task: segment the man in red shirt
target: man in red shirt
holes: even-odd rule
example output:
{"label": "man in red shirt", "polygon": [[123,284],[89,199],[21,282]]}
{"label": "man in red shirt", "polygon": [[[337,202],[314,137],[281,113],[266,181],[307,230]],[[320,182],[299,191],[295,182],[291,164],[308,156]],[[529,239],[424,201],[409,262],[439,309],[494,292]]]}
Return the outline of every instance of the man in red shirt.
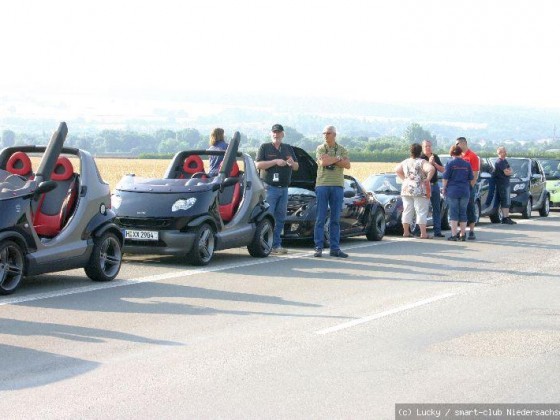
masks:
{"label": "man in red shirt", "polygon": [[473,151],[469,149],[467,141],[465,137],[458,137],[455,143],[463,150],[462,158],[466,161],[470,163],[474,176],[470,186],[470,196],[467,208],[467,221],[469,228],[469,233],[467,238],[470,240],[475,240],[476,238],[474,231],[476,221],[475,202],[475,184],[476,184],[480,169],[480,159]]}

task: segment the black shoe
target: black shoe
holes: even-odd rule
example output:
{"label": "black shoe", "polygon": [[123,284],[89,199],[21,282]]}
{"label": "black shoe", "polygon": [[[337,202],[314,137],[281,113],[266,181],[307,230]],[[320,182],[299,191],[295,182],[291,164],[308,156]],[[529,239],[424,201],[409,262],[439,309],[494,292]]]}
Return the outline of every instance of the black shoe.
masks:
{"label": "black shoe", "polygon": [[470,231],[468,235],[468,239],[471,240],[476,240],[476,237],[473,231]]}
{"label": "black shoe", "polygon": [[314,257],[322,257],[322,249],[318,248],[316,248],[314,253]]}
{"label": "black shoe", "polygon": [[459,240],[464,242],[465,240],[466,242],[466,236],[464,235],[459,235]]}
{"label": "black shoe", "polygon": [[441,233],[436,233],[432,236],[437,237],[445,237],[445,235]]}
{"label": "black shoe", "polygon": [[447,240],[452,241],[458,241],[458,236],[456,235],[452,235],[448,237]]}
{"label": "black shoe", "polygon": [[341,258],[347,258],[348,256],[349,255],[345,253],[341,250],[336,250],[338,251],[332,251],[330,252],[330,256]]}
{"label": "black shoe", "polygon": [[510,224],[508,225],[518,224],[510,218],[508,217],[502,219],[502,224]]}

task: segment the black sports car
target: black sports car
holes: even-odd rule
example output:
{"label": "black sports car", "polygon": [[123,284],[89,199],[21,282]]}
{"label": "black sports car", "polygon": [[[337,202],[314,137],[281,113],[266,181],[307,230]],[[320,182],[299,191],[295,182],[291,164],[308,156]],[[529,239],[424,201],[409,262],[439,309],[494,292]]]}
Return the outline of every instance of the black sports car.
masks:
{"label": "black sports car", "polygon": [[[197,265],[205,265],[209,263],[215,251],[234,247],[247,246],[250,255],[256,257],[267,257],[271,250],[274,219],[265,200],[265,191],[252,158],[247,154],[238,153],[240,133],[236,132],[226,151],[182,151],[175,155],[162,179],[149,179],[128,175],[122,178],[116,188],[112,202],[117,215],[116,222],[123,230],[125,238],[124,252],[140,254],[162,254],[185,255],[190,263]],[[209,177],[204,170],[204,161],[210,156],[224,156],[218,176]]]}
{"label": "black sports car", "polygon": [[[367,191],[373,193],[377,200],[384,206],[386,217],[387,229],[402,233],[402,217],[403,205],[400,193],[401,191],[401,184],[395,173],[382,173],[371,175],[363,181],[363,186]],[[444,199],[442,199],[440,212],[441,218],[441,226],[444,231],[450,229],[448,217],[448,207]],[[432,210],[431,204],[430,205],[427,222],[428,227],[433,225]],[[414,232],[415,224],[414,222],[410,229]]]}
{"label": "black sports car", "polygon": [[[290,186],[288,192],[288,207],[287,216],[284,226],[282,237],[287,240],[313,239],[316,214],[316,205],[315,184],[318,166],[314,159],[301,148],[293,147],[299,164],[299,170],[293,172]],[[344,175],[344,199],[340,222],[341,226],[341,237],[348,237],[362,235],[366,235],[367,239],[373,241],[378,241],[382,239],[385,233],[385,214],[383,208],[372,195],[367,193],[357,180],[352,176]],[[325,224],[325,242],[328,243],[329,234],[328,229],[328,218]]]}

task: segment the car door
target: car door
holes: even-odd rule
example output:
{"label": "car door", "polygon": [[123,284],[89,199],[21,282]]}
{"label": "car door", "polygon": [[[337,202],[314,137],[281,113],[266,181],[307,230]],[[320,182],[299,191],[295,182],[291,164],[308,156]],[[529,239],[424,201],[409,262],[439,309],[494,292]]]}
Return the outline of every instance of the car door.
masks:
{"label": "car door", "polygon": [[542,201],[544,196],[545,182],[544,173],[538,163],[535,159],[531,159],[530,189],[531,194],[533,201],[533,208],[540,208],[542,205]]}
{"label": "car door", "polygon": [[352,177],[348,175],[345,175],[344,184],[344,196],[340,222],[341,224],[341,234],[345,235],[349,235],[362,230],[363,226],[361,222],[366,209],[367,201],[366,193],[360,187],[357,181]]}
{"label": "car door", "polygon": [[487,216],[493,213],[498,205],[496,198],[495,187],[492,177],[493,167],[490,160],[481,157],[480,167],[480,171],[476,186],[477,188],[477,197],[479,197],[481,208],[481,216]]}

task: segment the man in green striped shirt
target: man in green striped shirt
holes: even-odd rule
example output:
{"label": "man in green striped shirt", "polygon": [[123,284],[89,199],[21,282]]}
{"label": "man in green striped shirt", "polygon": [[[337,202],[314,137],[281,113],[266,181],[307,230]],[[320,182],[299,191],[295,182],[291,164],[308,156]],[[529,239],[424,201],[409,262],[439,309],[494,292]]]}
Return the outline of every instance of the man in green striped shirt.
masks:
{"label": "man in green striped shirt", "polygon": [[315,250],[314,257],[321,257],[324,244],[324,227],[328,207],[330,210],[329,234],[330,248],[330,256],[345,258],[349,256],[340,249],[340,217],[343,203],[344,169],[350,169],[350,163],[347,150],[336,142],[336,128],[332,126],[326,126],[323,131],[324,143],[317,148],[316,157],[318,168],[315,191],[317,200],[317,208],[314,234]]}

